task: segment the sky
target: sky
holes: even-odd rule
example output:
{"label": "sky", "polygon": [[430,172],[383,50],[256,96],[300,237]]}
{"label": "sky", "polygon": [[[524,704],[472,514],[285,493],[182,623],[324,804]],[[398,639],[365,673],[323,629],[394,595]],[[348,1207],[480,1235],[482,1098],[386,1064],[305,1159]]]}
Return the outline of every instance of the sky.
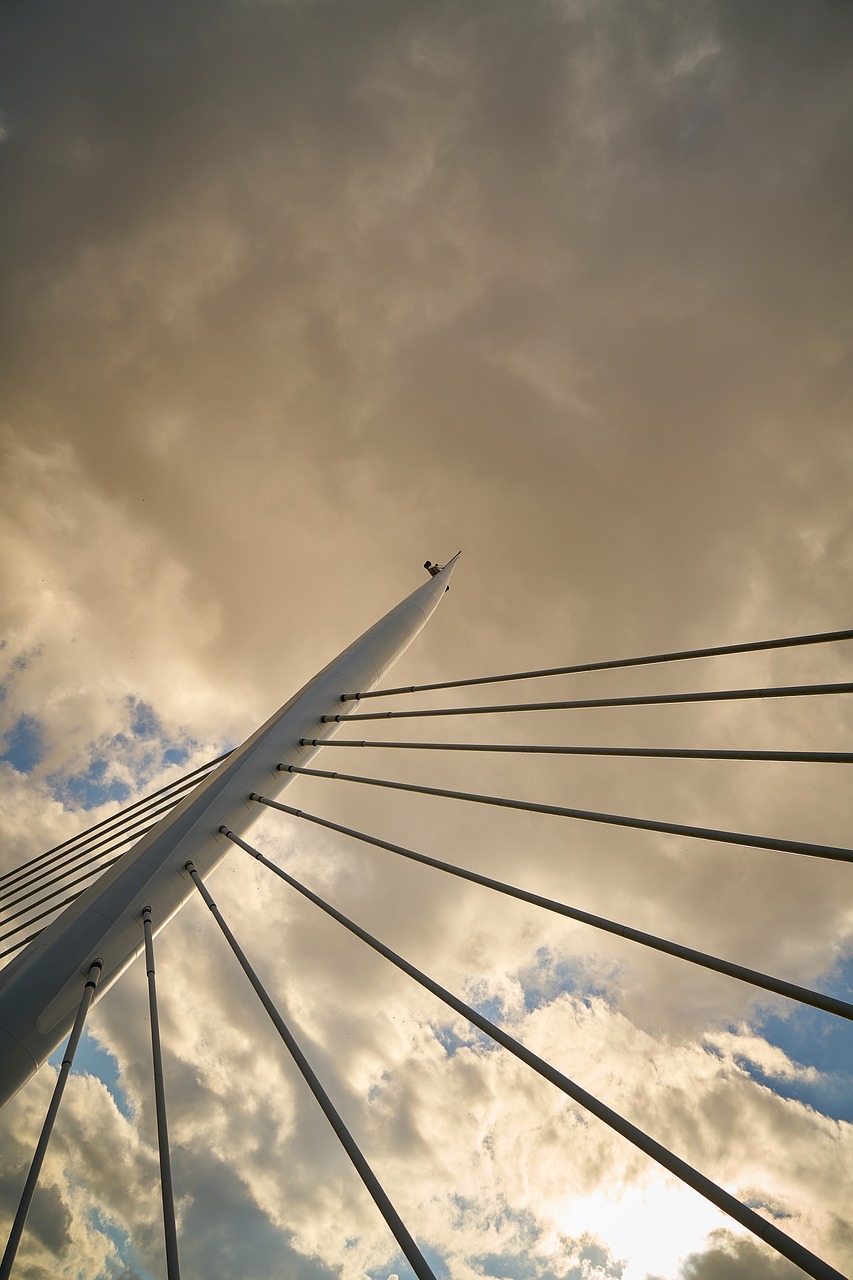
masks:
{"label": "sky", "polygon": [[[362,0],[193,0],[102,5],[12,1],[0,13],[0,449],[2,870],[14,866],[239,742],[331,658],[423,580],[423,563],[464,551],[450,592],[391,680],[422,682],[849,627],[853,480],[851,280],[853,11],[843,0],[526,0]],[[214,894],[441,1280],[789,1280],[800,1273],[642,1157],[237,851],[209,879]],[[283,815],[266,815],[252,839],[336,905],[843,1272],[853,1271],[849,1202],[853,1149],[849,1025],[445,877]],[[411,1274],[200,903],[190,902],[157,941],[157,958],[183,1274],[189,1277],[408,1280]],[[848,868],[840,864],[300,778],[288,795],[300,808],[759,969],[848,997],[853,960]],[[23,1279],[147,1280],[164,1274],[144,972],[137,964],[93,1010],[18,1258]],[[853,809],[845,766],[505,756],[329,749],[320,767],[847,846]],[[432,740],[849,750],[849,705],[836,698],[365,724],[354,736]],[[851,680],[849,643],[408,698],[421,707]],[[10,1218],[56,1075],[48,1064],[0,1115],[0,1217]]]}

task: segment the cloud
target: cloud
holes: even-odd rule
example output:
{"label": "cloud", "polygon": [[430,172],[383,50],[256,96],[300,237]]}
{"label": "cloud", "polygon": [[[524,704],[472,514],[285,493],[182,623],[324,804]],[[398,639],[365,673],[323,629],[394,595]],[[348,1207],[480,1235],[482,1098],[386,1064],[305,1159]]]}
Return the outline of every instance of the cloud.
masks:
{"label": "cloud", "polygon": [[[4,172],[0,507],[4,870],[242,738],[416,582],[423,561],[465,550],[451,593],[393,680],[416,682],[842,627],[850,577],[849,170],[851,20],[844,5],[565,3],[241,4],[218,2],[98,12],[37,3],[4,15],[0,164]],[[853,1255],[839,1196],[850,1169],[847,1040],[747,987],[438,874],[282,815],[265,815],[252,839],[320,893],[710,1173],[754,1200],[841,1269]],[[415,1234],[454,1276],[685,1277],[785,1273],[771,1257],[686,1194],[237,852],[211,886]],[[259,1274],[382,1276],[406,1270],[203,911],[190,904],[157,941],[176,1183],[187,1269]],[[293,795],[306,810],[800,983],[841,988],[852,938],[845,865],[528,815],[303,778]],[[73,1077],[26,1248],[31,1275],[157,1273],[161,1250],[144,981],[135,970],[92,1014],[92,1033],[115,1058],[128,1115],[95,1077]],[[334,768],[655,818],[845,844],[853,811],[844,767],[334,750]],[[849,746],[843,698],[382,724],[387,739],[832,749]],[[849,679],[849,644],[504,686],[409,699],[425,706]],[[5,1214],[47,1103],[49,1069],[3,1114]]]}
{"label": "cloud", "polygon": [[711,1237],[715,1245],[705,1252],[696,1254],[687,1259],[683,1273],[686,1280],[736,1280],[740,1276],[750,1275],[759,1280],[785,1280],[802,1274],[799,1268],[779,1257],[770,1257],[749,1240],[738,1239],[725,1231],[718,1231]]}

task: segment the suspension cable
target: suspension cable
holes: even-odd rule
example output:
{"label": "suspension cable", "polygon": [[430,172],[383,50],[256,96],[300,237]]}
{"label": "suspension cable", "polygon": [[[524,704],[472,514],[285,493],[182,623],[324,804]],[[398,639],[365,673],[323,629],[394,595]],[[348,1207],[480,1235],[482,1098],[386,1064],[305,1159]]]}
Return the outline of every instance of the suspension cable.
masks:
{"label": "suspension cable", "polygon": [[750,761],[832,763],[853,764],[853,752],[764,751],[760,750],[655,748],[612,747],[608,746],[571,746],[549,745],[449,743],[307,738],[300,738],[299,744],[322,747],[358,747],[421,750],[484,752],[563,755],[701,759]]}
{"label": "suspension cable", "polygon": [[[38,914],[19,924],[9,931],[0,936],[0,942],[6,941],[10,937],[65,906],[77,900],[85,890],[79,889],[58,903],[49,906]],[[37,934],[30,936],[26,941],[32,941]],[[18,943],[11,950],[19,949]],[[7,950],[2,955],[10,954]],[[40,929],[38,933],[44,931]]]}
{"label": "suspension cable", "polygon": [[142,912],[148,985],[156,1116],[167,1270],[167,1280],[180,1280],[180,1273],[167,1121],[163,1067],[157,999],[151,907],[145,906]]}
{"label": "suspension cable", "polygon": [[[53,889],[45,896],[33,902],[10,915],[4,915],[3,924],[7,924],[43,904],[58,896],[65,891],[94,877],[117,861],[123,855],[119,854],[96,867],[91,868],[82,872],[76,879],[72,879]],[[29,895],[25,895],[25,899],[38,891],[34,888]],[[27,927],[21,924],[20,928]]]}
{"label": "suspension cable", "polygon": [[221,833],[269,869],[323,911],[493,1040],[631,1143],[795,1264],[816,1280],[845,1280],[837,1271],[661,1144],[555,1068],[355,923],[225,827],[220,827]]}
{"label": "suspension cable", "polygon": [[402,718],[416,718],[577,709],[593,709],[635,706],[695,703],[830,695],[853,693],[853,682],[839,682],[826,684],[695,692],[610,698],[580,699],[546,702],[432,709],[327,715],[320,717],[321,723]]}
{"label": "suspension cable", "polygon": [[[160,816],[171,811],[176,805],[180,797],[175,797],[162,802],[148,813],[135,815],[132,819],[124,821],[95,843],[87,843],[73,850],[66,850],[38,868],[31,868],[6,885],[0,893],[0,901],[5,901],[21,889],[36,890],[48,877],[61,876],[89,854],[99,849],[104,854],[122,845],[139,839],[151,829]],[[188,786],[198,785],[191,782]]]}
{"label": "suspension cable", "polygon": [[84,990],[68,1042],[41,1133],[24,1187],[0,1267],[0,1280],[8,1280],[18,1248],[68,1077],[102,968],[102,961],[98,958],[90,964]]}
{"label": "suspension cable", "polygon": [[186,862],[186,869],[217,922],[266,1011],[371,1196],[419,1280],[436,1280],[435,1276],[345,1124],[298,1045],[296,1041],[225,921],[192,862]]}
{"label": "suspension cable", "polygon": [[812,856],[845,862],[853,862],[853,849],[735,832],[712,828],[673,823],[479,794],[313,769],[301,766],[278,764],[277,769],[284,771],[448,798],[525,811],[703,839],[732,844]]}
{"label": "suspension cable", "polygon": [[249,799],[271,808],[316,824],[481,886],[650,948],[846,1019],[853,1020],[853,1004],[790,982],[605,918],[458,866],[300,810],[253,792]]}
{"label": "suspension cable", "polygon": [[[176,804],[178,799],[171,799],[153,809],[151,813],[135,815],[131,821],[122,823],[113,830],[96,842],[83,845],[71,851],[64,851],[39,867],[21,870],[19,875],[7,883],[0,893],[0,902],[4,902],[23,889],[26,893],[37,892],[50,877],[60,878],[76,867],[80,860],[97,850],[102,849],[102,854],[95,853],[95,859],[122,845],[138,839],[149,831],[162,813],[169,812]],[[117,835],[118,841],[111,843]]]}
{"label": "suspension cable", "polygon": [[132,803],[132,804],[44,852],[0,875],[0,886],[28,869],[60,852],[70,853],[68,846],[77,845],[90,835],[109,827],[122,825],[133,814],[133,822],[141,815],[132,812],[138,809],[143,813],[147,806],[167,792],[186,789],[202,780],[191,781],[199,774],[211,770],[230,755],[229,751],[154,792]]}
{"label": "suspension cable", "polygon": [[[83,854],[91,851],[86,850],[74,856],[74,860],[61,868],[54,869],[52,883],[57,886],[52,892],[57,893],[68,887],[71,882],[61,883],[70,876],[95,863],[110,865],[104,861],[110,853],[140,840],[154,828],[154,822],[140,830],[127,834],[89,858],[83,858]],[[0,908],[5,920],[13,917],[6,916],[6,912],[42,891],[47,882],[44,877],[39,877],[27,886],[19,896],[7,902]],[[96,872],[88,871],[82,878]]]}
{"label": "suspension cable", "polygon": [[0,953],[0,960],[20,950],[38,937],[44,929],[40,929],[14,944]]}
{"label": "suspension cable", "polygon": [[834,642],[853,639],[853,629],[847,629],[785,638],[664,653],[628,658],[473,678],[398,687],[341,695],[342,702],[368,698],[496,683],[656,664],[702,658]]}

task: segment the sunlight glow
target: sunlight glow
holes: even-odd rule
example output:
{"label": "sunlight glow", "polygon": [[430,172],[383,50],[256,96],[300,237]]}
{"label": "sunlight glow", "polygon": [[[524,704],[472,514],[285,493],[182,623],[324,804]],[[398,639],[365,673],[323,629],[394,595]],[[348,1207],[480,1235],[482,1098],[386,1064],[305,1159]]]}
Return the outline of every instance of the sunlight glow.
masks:
{"label": "sunlight glow", "polygon": [[685,1256],[703,1249],[709,1233],[725,1224],[736,1231],[740,1229],[698,1194],[663,1177],[652,1174],[639,1186],[624,1187],[620,1192],[603,1188],[590,1196],[575,1198],[554,1210],[555,1231],[550,1246],[553,1251],[557,1246],[557,1233],[575,1238],[587,1233],[606,1243],[615,1259],[626,1263],[621,1280],[641,1280],[648,1275],[675,1276]]}

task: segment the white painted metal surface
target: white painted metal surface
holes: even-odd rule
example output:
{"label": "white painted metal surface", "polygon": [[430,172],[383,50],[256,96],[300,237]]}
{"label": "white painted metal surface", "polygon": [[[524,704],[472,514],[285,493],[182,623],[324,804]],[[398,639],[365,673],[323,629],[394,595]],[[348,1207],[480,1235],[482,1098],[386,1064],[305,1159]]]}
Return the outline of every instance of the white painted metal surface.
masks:
{"label": "white painted metal surface", "polygon": [[458,555],[437,575],[417,589],[323,669],[61,915],[0,974],[0,1107],[14,1094],[68,1035],[91,962],[102,959],[103,972],[97,995],[102,996],[144,947],[141,910],[150,905],[156,933],[165,926],[195,889],[184,865],[190,859],[204,878],[233,846],[218,833],[221,823],[243,835],[259,816],[259,807],[246,799],[256,789],[275,797],[297,776],[276,770],[277,763],[307,763],[320,748],[299,746],[300,737],[327,738],[339,731],[338,723],[323,724],[320,717],[342,711],[341,693],[372,689],[405,651],[438,606],[455,566]]}

